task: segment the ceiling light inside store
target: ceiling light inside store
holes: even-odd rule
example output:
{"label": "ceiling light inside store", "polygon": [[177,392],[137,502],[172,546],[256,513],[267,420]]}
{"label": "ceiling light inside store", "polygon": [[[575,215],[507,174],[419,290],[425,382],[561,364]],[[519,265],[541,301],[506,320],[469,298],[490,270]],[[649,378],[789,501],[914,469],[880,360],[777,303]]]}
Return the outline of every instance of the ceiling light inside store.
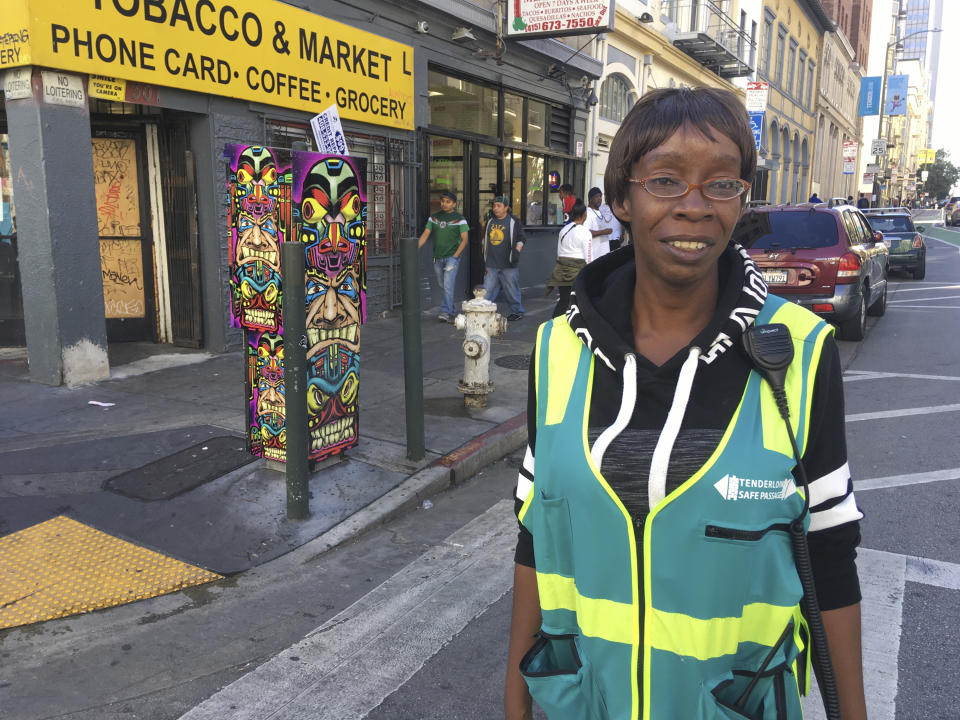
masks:
{"label": "ceiling light inside store", "polygon": [[431,97],[438,96],[442,96],[443,94],[442,92],[435,90],[430,90],[429,94]]}

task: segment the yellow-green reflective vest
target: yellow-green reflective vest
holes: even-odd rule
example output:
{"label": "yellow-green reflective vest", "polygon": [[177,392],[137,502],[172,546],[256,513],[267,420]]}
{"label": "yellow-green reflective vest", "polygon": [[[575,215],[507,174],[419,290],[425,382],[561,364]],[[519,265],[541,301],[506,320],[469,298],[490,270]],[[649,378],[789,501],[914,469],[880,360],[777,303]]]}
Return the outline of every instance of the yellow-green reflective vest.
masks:
{"label": "yellow-green reflective vest", "polygon": [[[519,515],[533,536],[542,624],[541,635],[520,666],[532,695],[552,720],[665,720],[802,718],[799,696],[809,688],[808,632],[798,605],[803,594],[793,559],[788,526],[802,511],[803,497],[790,474],[795,464],[787,432],[770,389],[755,371],[750,373],[738,407],[717,448],[704,466],[651,510],[644,523],[641,554],[629,513],[593,462],[586,434],[595,358],[560,317],[540,327],[537,342],[537,433],[535,481]],[[796,353],[785,380],[792,424],[801,454],[805,449],[814,382],[823,342],[832,329],[809,311],[771,296],[765,303],[756,323],[785,323],[790,329]],[[741,706],[737,702],[772,649],[775,654]]]}

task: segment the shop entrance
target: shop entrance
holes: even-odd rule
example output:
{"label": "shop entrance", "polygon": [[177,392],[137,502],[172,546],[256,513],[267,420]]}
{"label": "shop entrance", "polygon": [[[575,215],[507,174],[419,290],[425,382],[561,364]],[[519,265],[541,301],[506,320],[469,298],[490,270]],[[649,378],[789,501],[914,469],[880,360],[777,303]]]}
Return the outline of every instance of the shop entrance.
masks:
{"label": "shop entrance", "polygon": [[146,151],[143,130],[137,129],[94,130],[92,140],[92,150],[105,315],[108,342],[156,341],[155,324],[153,247],[146,176]]}
{"label": "shop entrance", "polygon": [[426,215],[438,212],[440,193],[448,190],[454,192],[458,199],[458,209],[464,215],[470,228],[469,234],[470,238],[468,272],[460,276],[468,280],[463,296],[472,298],[471,288],[483,283],[482,234],[483,228],[492,211],[493,199],[500,194],[511,195],[508,189],[512,166],[510,160],[511,150],[501,151],[498,147],[478,142],[440,136],[429,135],[425,144],[428,155],[429,179]]}

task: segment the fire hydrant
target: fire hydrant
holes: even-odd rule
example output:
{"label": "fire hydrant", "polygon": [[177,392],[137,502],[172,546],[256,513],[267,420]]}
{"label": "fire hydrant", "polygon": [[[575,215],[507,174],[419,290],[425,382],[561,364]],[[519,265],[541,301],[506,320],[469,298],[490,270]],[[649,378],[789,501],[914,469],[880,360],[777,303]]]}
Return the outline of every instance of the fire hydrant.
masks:
{"label": "fire hydrant", "polygon": [[484,298],[486,292],[481,286],[473,290],[475,298],[462,304],[462,314],[458,314],[455,319],[456,329],[465,330],[465,336],[462,346],[465,357],[464,374],[458,385],[458,390],[464,394],[465,408],[484,408],[487,404],[487,395],[494,391],[494,384],[489,378],[490,338],[502,336],[507,326],[507,320],[497,313],[497,305]]}

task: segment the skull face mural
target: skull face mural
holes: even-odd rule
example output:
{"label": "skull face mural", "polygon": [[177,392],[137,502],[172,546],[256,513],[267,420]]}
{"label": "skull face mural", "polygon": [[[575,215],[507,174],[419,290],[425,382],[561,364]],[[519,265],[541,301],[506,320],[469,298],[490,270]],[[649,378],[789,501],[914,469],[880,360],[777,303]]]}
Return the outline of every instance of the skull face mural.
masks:
{"label": "skull face mural", "polygon": [[230,198],[231,325],[258,331],[278,332],[282,323],[281,313],[280,244],[284,238],[283,229],[289,225],[290,201],[290,170],[279,170],[274,152],[267,147],[229,145],[224,153],[231,159]]}
{"label": "skull face mural", "polygon": [[276,212],[281,195],[280,184],[280,175],[275,158],[268,148],[260,146],[251,146],[243,149],[237,160],[235,172],[236,188],[233,196],[237,212],[245,212],[255,217],[259,217]]}
{"label": "skull face mural", "polygon": [[251,443],[254,454],[273,460],[285,461],[285,393],[283,359],[283,341],[281,336],[264,332],[258,336],[251,334],[252,339],[248,349],[248,363],[252,393],[249,416],[251,420]]}
{"label": "skull face mural", "polygon": [[357,442],[358,420],[359,327],[365,316],[365,233],[366,203],[356,170],[345,158],[326,157],[312,164],[305,174],[299,198],[297,231],[306,253],[306,316],[308,375],[308,424],[310,435],[310,459],[319,459],[341,451]]}

